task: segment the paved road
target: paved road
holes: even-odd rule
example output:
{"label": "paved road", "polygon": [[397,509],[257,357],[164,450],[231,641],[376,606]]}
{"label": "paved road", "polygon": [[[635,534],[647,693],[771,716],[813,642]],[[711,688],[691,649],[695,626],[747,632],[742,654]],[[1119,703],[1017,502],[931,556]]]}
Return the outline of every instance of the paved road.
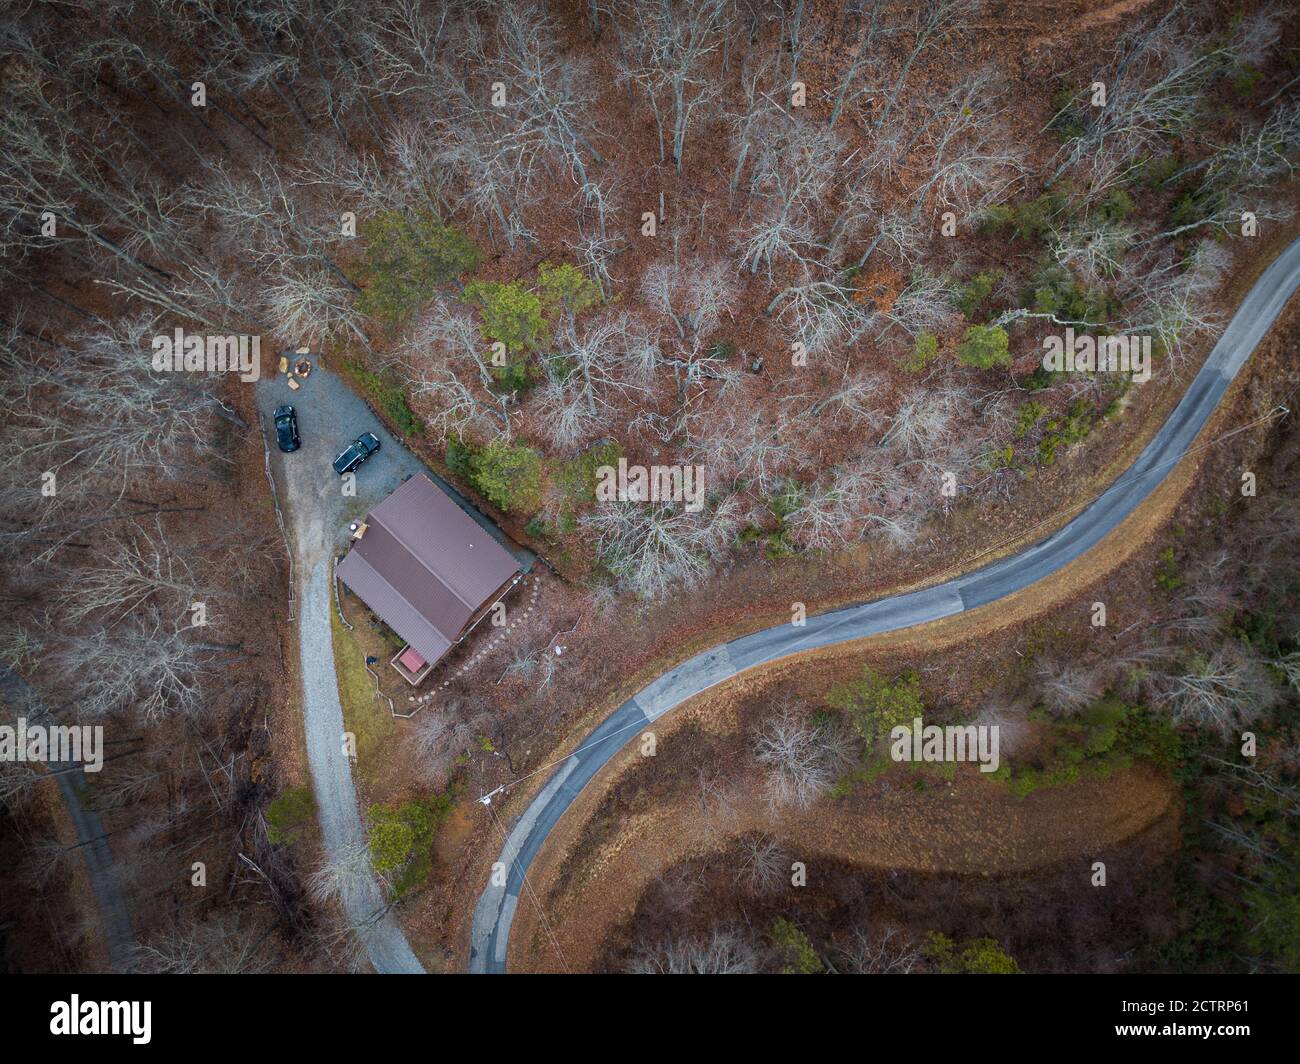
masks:
{"label": "paved road", "polygon": [[[84,770],[79,762],[51,762],[48,769],[55,777],[70,818],[74,825],[99,914],[112,971],[122,973],[134,971],[136,964],[136,945],[128,909],[100,815],[82,806],[81,795],[85,782]],[[11,668],[0,666],[0,697],[31,720],[43,720],[45,715],[35,693],[21,676]]]}
{"label": "paved road", "polygon": [[[288,402],[297,409],[302,447],[288,456],[272,448],[272,466],[294,554],[303,715],[308,758],[325,848],[332,857],[362,837],[362,826],[350,764],[342,749],[343,716],[337,688],[330,618],[333,605],[333,559],[347,547],[346,523],[361,516],[413,474],[424,473],[442,485],[470,515],[530,567],[534,556],[520,549],[391,435],[365,404],[340,378],[318,365],[296,393],[288,388],[284,376],[272,376],[257,385],[257,402],[265,433],[271,434],[271,415],[276,406]],[[383,895],[373,876],[363,876],[346,890],[342,902],[376,970],[382,973],[411,973],[424,971],[396,923],[383,910]],[[362,431],[373,431],[381,441],[381,450],[357,471],[355,499],[342,496],[340,478],[332,471],[331,460]]]}
{"label": "paved road", "polygon": [[470,971],[505,972],[511,925],[527,870],[553,827],[586,784],[623,745],[639,736],[642,728],[697,694],[742,672],[796,652],[912,627],[979,607],[1019,591],[1052,574],[1097,545],[1140,505],[1188,450],[1236,374],[1272,324],[1300,282],[1300,242],[1295,241],[1270,265],[1249,293],[1173,413],[1129,470],[1065,527],[1026,550],[937,586],[808,617],[803,629],[787,624],[753,633],[695,655],[648,685],[607,717],[559,767],[510,830],[498,860],[508,869],[504,885],[487,885],[476,907],[472,929]]}

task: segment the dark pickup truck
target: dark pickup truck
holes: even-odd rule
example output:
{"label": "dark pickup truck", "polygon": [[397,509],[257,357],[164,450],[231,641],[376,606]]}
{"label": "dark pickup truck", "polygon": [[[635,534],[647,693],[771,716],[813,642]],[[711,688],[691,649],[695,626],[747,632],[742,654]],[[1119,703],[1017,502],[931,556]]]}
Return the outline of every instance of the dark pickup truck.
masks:
{"label": "dark pickup truck", "polygon": [[372,433],[367,432],[359,436],[341,453],[333,460],[333,468],[337,474],[344,475],[355,470],[372,455],[380,450],[380,440]]}

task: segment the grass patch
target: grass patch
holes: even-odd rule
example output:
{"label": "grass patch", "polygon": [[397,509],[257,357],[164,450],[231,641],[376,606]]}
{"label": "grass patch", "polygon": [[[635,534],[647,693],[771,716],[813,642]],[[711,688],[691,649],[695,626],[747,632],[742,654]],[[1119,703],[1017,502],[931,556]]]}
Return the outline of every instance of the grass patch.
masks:
{"label": "grass patch", "polygon": [[273,844],[293,844],[315,821],[317,806],[310,787],[300,786],[286,789],[268,804],[266,815],[269,839]]}
{"label": "grass patch", "polygon": [[345,728],[356,737],[357,773],[362,780],[371,779],[371,766],[379,766],[382,748],[396,731],[396,724],[387,703],[377,697],[373,678],[365,671],[363,646],[356,637],[363,629],[349,632],[344,628],[337,611],[331,603],[330,615],[336,675]]}

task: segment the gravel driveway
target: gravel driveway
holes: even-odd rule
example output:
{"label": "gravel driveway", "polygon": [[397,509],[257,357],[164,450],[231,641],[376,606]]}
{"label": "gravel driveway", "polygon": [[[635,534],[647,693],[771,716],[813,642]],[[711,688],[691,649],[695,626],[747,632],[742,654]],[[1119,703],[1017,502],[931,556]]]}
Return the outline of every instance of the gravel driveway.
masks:
{"label": "gravel driveway", "polygon": [[[271,449],[272,467],[294,555],[303,711],[307,753],[325,848],[332,857],[361,837],[362,827],[350,765],[342,750],[343,716],[337,688],[331,627],[333,558],[347,547],[347,522],[360,517],[414,473],[425,473],[447,490],[469,514],[530,568],[534,557],[519,548],[392,436],[366,405],[339,377],[322,368],[313,356],[314,369],[298,391],[290,390],[283,375],[267,377],[257,384],[257,406]],[[395,922],[383,910],[383,893],[372,875],[344,890],[343,904],[376,970],[382,973],[418,973],[424,970]],[[366,430],[377,434],[382,448],[356,471],[356,497],[344,497],[330,462],[353,439]],[[271,420],[274,409],[287,402],[297,411],[302,447],[292,454],[282,454],[275,446]]]}

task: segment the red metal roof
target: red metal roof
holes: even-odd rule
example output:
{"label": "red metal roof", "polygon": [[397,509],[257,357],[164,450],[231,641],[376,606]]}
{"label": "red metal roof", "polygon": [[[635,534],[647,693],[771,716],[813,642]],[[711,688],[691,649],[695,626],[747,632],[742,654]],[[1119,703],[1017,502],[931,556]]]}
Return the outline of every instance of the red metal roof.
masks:
{"label": "red metal roof", "polygon": [[366,532],[336,569],[338,577],[426,661],[437,661],[460,636],[467,623],[520,568],[515,558],[423,474],[409,479],[369,513]]}
{"label": "red metal roof", "polygon": [[425,659],[418,654],[413,647],[408,646],[400,655],[398,659],[406,669],[412,673],[417,673],[426,663]]}

